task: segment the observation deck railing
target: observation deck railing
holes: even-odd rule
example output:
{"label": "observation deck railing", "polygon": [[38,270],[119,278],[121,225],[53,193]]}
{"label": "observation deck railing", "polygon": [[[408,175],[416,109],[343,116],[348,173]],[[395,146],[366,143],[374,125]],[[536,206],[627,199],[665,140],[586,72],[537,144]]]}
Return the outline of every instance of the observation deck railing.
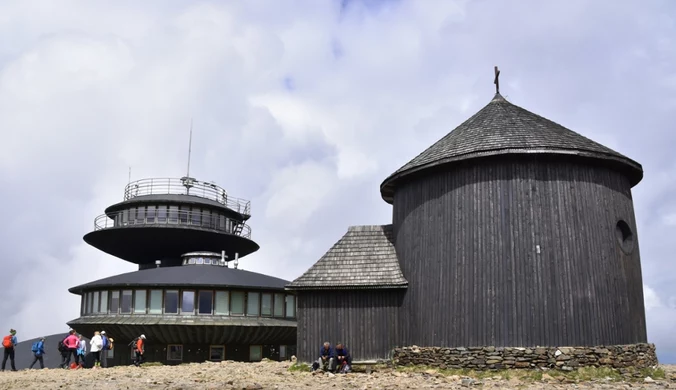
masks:
{"label": "observation deck railing", "polygon": [[104,214],[95,218],[94,225],[94,230],[134,226],[145,226],[150,227],[160,225],[166,225],[214,230],[251,239],[251,228],[244,223],[215,213],[205,212],[174,210],[159,212],[148,213],[143,215],[130,215],[126,209],[108,214]]}
{"label": "observation deck railing", "polygon": [[216,184],[199,181],[193,178],[188,177],[184,177],[179,179],[173,178],[157,178],[143,179],[132,182],[125,186],[124,201],[129,200],[138,196],[174,194],[195,196],[215,201],[233,210],[245,215],[251,215],[251,201],[229,196],[226,190]]}

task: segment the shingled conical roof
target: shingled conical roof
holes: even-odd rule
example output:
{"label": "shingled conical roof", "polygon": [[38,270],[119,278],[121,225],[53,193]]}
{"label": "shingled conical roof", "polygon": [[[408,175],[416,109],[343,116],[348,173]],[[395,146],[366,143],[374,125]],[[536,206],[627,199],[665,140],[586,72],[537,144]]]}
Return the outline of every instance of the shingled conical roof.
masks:
{"label": "shingled conical roof", "polygon": [[381,195],[388,203],[392,203],[396,183],[405,177],[433,168],[465,160],[497,155],[512,154],[530,154],[535,153],[590,158],[610,164],[625,172],[630,179],[632,187],[642,179],[643,172],[640,164],[619,153],[558,124],[511,103],[497,93],[491,102],[440,140],[388,177],[381,185]]}

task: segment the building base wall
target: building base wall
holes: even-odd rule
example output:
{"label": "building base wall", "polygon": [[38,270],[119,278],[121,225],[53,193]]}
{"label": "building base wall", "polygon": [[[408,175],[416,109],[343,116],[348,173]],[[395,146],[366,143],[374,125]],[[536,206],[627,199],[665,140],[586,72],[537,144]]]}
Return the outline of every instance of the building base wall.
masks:
{"label": "building base wall", "polygon": [[[296,345],[236,345],[232,344],[224,345],[180,344],[168,345],[155,345],[148,343],[145,348],[145,363],[161,363],[167,365],[176,365],[184,363],[202,363],[206,361],[212,361],[216,362],[225,360],[240,361],[259,361],[263,359],[278,361],[290,360],[292,356],[296,354]],[[133,356],[132,349],[126,345],[116,344],[113,356],[107,359],[107,366],[123,366],[133,364]],[[178,348],[180,345],[180,353]]]}
{"label": "building base wall", "polygon": [[571,371],[579,367],[600,366],[616,368],[623,368],[628,367],[643,368],[658,364],[654,344],[641,343],[624,345],[587,347],[534,347],[530,348],[514,347],[474,347],[462,348],[419,347],[415,346],[394,349],[393,361],[395,365],[403,366],[412,365],[422,365],[447,369],[473,369],[477,370],[543,367]]}

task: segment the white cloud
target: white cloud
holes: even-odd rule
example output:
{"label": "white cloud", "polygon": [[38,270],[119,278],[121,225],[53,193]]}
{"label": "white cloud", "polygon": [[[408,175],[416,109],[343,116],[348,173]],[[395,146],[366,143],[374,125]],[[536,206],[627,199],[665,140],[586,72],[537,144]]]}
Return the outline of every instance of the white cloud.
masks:
{"label": "white cloud", "polygon": [[[8,37],[0,47],[0,176],[5,190],[0,197],[2,260],[15,274],[1,307],[0,326],[14,326],[27,338],[59,330],[78,315],[79,306],[68,287],[135,268],[87,246],[81,239],[104,208],[121,200],[129,165],[134,177],[179,177],[185,173],[188,124],[194,119],[192,173],[201,180],[216,181],[234,196],[253,199],[251,229],[262,250],[240,261],[242,267],[292,280],[308,268],[353,224],[388,222],[392,209],[378,198],[380,181],[487,103],[493,96],[493,65],[501,67],[502,92],[513,102],[618,149],[643,164],[647,175],[633,191],[639,230],[650,338],[658,341],[658,351],[676,350],[669,340],[676,280],[670,272],[676,227],[673,218],[676,171],[673,100],[674,28],[658,3],[637,5],[575,0],[557,3],[530,1],[499,5],[482,2],[448,1],[431,5],[416,1],[370,2],[350,1],[341,11],[341,3],[306,0],[283,4],[269,1],[176,3],[156,2],[118,2],[113,6],[92,2],[33,3],[28,1],[5,1],[0,4],[0,37]],[[25,281],[35,276],[40,289]]]}

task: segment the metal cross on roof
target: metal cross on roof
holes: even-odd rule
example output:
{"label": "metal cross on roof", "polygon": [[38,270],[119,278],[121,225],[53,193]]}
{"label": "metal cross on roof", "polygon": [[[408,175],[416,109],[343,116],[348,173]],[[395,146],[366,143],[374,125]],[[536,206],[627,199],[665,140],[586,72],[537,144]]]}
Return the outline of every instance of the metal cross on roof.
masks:
{"label": "metal cross on roof", "polygon": [[495,76],[494,83],[496,86],[496,93],[500,94],[499,93],[499,76],[500,72],[497,66],[494,67]]}

